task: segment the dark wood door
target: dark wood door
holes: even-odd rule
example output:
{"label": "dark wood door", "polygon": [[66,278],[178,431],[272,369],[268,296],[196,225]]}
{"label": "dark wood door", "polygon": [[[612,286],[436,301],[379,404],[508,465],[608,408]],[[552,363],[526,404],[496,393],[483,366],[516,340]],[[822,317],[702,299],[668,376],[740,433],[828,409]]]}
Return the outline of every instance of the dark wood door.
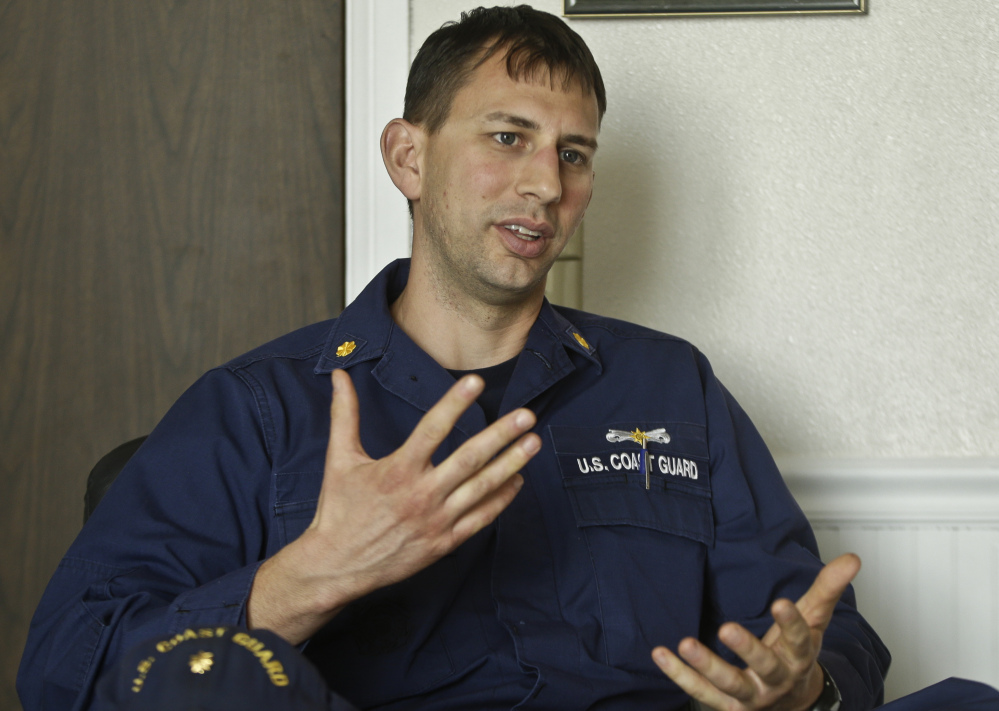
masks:
{"label": "dark wood door", "polygon": [[206,369],[292,328],[338,314],[343,299],[343,12],[340,0],[256,0],[252,2],[135,0],[0,0],[0,527],[0,670],[0,709],[19,709],[13,682],[31,614],[52,571],[81,525],[84,483],[92,463],[116,444],[148,432],[181,391]]}

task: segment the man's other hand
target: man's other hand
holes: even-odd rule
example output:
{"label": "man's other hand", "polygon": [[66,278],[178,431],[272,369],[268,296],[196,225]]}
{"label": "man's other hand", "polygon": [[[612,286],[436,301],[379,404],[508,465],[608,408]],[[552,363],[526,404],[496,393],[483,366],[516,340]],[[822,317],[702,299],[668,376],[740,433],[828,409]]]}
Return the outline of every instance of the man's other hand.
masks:
{"label": "man's other hand", "polygon": [[779,711],[797,711],[810,708],[822,692],[823,674],[817,660],[823,637],[839,598],[860,569],[860,558],[853,554],[845,554],[824,566],[807,592],[795,604],[785,598],[775,601],[771,608],[775,622],[761,640],[736,623],[726,623],[718,631],[719,640],[746,662],[747,668],[741,669],[728,663],[696,639],[687,637],[678,644],[679,657],[665,647],[656,647],[651,654],[659,668],[692,697],[708,707],[722,711],[753,711],[764,709]]}
{"label": "man's other hand", "polygon": [[348,373],[338,369],[332,373],[333,390],[330,437],[322,486],[314,519],[302,536],[261,565],[257,573],[247,608],[248,625],[272,629],[295,645],[311,636],[347,603],[381,587],[406,579],[451,551],[493,521],[510,503],[524,482],[518,471],[540,450],[541,438],[528,432],[537,420],[531,411],[522,408],[507,414],[467,441],[436,467],[430,458],[485,387],[482,379],[474,375],[462,377],[421,420],[400,448],[382,459],[372,459],[361,446],[358,398]]}

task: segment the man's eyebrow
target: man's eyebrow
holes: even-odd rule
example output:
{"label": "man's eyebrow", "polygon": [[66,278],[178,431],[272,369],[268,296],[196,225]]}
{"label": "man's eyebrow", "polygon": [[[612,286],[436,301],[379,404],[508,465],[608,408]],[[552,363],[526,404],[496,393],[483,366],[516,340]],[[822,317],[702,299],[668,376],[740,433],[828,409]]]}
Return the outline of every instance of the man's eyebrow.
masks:
{"label": "man's eyebrow", "polygon": [[[502,122],[530,130],[539,130],[540,126],[536,122],[526,118],[500,111],[496,111],[488,114],[484,117],[486,122]],[[595,152],[597,148],[597,141],[593,138],[579,134],[567,134],[561,137],[562,142],[588,147]]]}
{"label": "man's eyebrow", "polygon": [[495,111],[485,116],[486,122],[499,122],[508,123],[523,128],[531,130],[539,130],[540,126],[535,122],[529,119],[511,114],[501,111]]}
{"label": "man's eyebrow", "polygon": [[577,134],[568,134],[562,137],[562,140],[567,143],[584,146],[589,148],[594,151],[596,151],[598,146],[597,141],[593,138]]}

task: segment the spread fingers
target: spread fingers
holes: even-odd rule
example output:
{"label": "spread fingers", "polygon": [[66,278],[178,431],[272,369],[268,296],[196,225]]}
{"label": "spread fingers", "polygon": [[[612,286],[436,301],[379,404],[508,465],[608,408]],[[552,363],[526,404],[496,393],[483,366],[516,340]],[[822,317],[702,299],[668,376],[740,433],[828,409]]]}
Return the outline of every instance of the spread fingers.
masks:
{"label": "spread fingers", "polygon": [[455,517],[461,516],[464,512],[477,506],[479,502],[488,498],[498,489],[514,477],[520,482],[519,472],[540,449],[541,441],[537,434],[527,433],[499,455],[487,462],[479,469],[471,475],[465,475],[447,497],[446,507],[452,511]]}
{"label": "spread fingers", "polygon": [[406,457],[418,462],[429,462],[432,455],[452,430],[461,416],[476,399],[483,390],[484,382],[478,375],[467,375],[458,380],[445,394],[421,419],[400,450]]}
{"label": "spread fingers", "polygon": [[739,702],[750,699],[753,693],[752,685],[745,682],[739,670],[726,663],[694,640],[689,638],[682,641],[679,648],[684,658],[682,659],[665,647],[658,647],[653,650],[653,660],[662,671],[688,694],[707,706],[717,709],[731,708],[735,702]]}
{"label": "spread fingers", "polygon": [[[524,436],[536,422],[535,414],[525,409],[519,409],[506,415],[464,443],[436,468],[434,475],[441,492],[452,501],[448,504],[458,510],[470,507],[523,467],[540,448],[540,438],[536,435]],[[519,438],[517,444],[509,446]]]}

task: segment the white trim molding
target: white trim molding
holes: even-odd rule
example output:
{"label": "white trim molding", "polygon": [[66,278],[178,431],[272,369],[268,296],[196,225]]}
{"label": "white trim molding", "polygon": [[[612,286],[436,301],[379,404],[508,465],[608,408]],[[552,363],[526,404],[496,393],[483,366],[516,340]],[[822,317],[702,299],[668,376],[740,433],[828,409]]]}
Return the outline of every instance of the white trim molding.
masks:
{"label": "white trim molding", "polygon": [[868,460],[846,460],[794,457],[777,458],[786,482],[803,510],[813,525],[836,524],[941,524],[999,526],[999,459],[988,458],[956,459]]}
{"label": "white trim molding", "polygon": [[410,255],[411,225],[405,200],[389,179],[382,163],[379,144],[382,129],[390,119],[401,116],[409,65],[409,0],[346,0],[345,89],[346,119],[345,157],[345,303],[352,301],[375,274],[391,260]]}
{"label": "white trim molding", "polygon": [[850,550],[860,556],[864,565],[854,582],[859,609],[893,652],[892,667],[885,684],[887,702],[954,675],[999,686],[999,459],[848,460],[778,457],[786,481],[812,525],[824,561]]}

